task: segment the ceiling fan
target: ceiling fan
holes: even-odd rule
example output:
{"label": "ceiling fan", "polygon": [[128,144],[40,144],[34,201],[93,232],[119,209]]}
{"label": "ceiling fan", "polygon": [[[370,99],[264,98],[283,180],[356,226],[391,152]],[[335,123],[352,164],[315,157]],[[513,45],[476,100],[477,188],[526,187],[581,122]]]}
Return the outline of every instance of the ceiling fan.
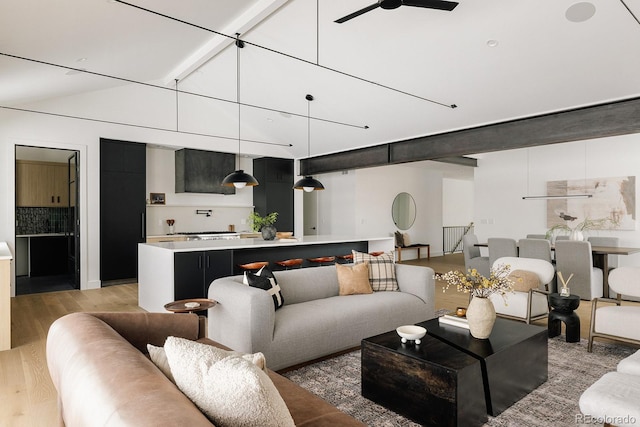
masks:
{"label": "ceiling fan", "polygon": [[442,0],[378,0],[378,2],[338,19],[334,22],[339,23],[343,23],[347,21],[379,7],[383,9],[395,9],[401,6],[409,6],[426,8],[450,11],[454,9],[459,3]]}

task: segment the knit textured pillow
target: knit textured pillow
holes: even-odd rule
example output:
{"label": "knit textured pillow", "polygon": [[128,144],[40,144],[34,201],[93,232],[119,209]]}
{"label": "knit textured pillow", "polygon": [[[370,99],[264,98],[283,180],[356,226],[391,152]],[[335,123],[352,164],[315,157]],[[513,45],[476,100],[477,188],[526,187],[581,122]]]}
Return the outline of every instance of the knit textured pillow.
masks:
{"label": "knit textured pillow", "polygon": [[218,427],[295,427],[294,422],[286,405],[267,373],[250,361],[232,354],[226,356],[212,349],[212,346],[174,337],[168,337],[165,346],[166,355],[178,388]]}
{"label": "knit textured pillow", "polygon": [[369,280],[373,291],[397,291],[399,288],[396,278],[395,271],[394,254],[393,252],[385,253],[375,256],[365,253],[358,252],[353,249],[354,264],[368,262],[369,272]]}

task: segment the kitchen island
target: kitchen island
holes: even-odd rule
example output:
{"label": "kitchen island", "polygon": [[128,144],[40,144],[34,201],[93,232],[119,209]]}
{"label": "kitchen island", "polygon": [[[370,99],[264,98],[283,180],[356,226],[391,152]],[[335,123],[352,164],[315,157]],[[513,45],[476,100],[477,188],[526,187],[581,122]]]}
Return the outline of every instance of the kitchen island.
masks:
{"label": "kitchen island", "polygon": [[172,301],[193,298],[206,298],[210,283],[216,278],[241,274],[241,270],[237,265],[259,261],[269,261],[272,269],[277,270],[275,261],[296,258],[306,259],[302,268],[310,266],[307,258],[344,255],[349,254],[354,250],[365,252],[381,251],[390,252],[394,251],[394,237],[317,236],[306,236],[302,238],[267,241],[260,239],[215,240],[149,243],[138,244],[138,284],[139,306],[150,312],[163,312],[165,304]]}

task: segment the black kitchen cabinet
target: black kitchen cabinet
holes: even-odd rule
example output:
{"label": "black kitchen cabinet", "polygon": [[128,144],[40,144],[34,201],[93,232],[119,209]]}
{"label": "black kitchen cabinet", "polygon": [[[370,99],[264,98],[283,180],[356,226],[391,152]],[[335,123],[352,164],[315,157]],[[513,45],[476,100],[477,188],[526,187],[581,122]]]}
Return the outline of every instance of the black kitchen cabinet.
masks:
{"label": "black kitchen cabinet", "polygon": [[62,236],[44,236],[40,237],[30,237],[29,255],[30,273],[30,277],[57,275],[68,273],[67,256],[67,247],[68,237]]}
{"label": "black kitchen cabinet", "polygon": [[253,174],[260,184],[259,186],[253,187],[254,206],[254,210],[263,216],[273,212],[278,212],[278,218],[275,224],[276,229],[280,231],[294,231],[294,196],[293,192],[294,176],[294,164],[292,159],[285,159],[279,158],[266,157],[253,160]]}
{"label": "black kitchen cabinet", "polygon": [[178,252],[174,254],[174,296],[175,300],[179,300],[195,298],[207,298],[208,290],[209,286],[213,280],[218,278],[232,275],[233,271],[232,258],[232,250],[222,250],[220,251]]}
{"label": "black kitchen cabinet", "polygon": [[146,240],[146,144],[114,140],[100,139],[100,276],[102,283],[137,278],[137,246]]}

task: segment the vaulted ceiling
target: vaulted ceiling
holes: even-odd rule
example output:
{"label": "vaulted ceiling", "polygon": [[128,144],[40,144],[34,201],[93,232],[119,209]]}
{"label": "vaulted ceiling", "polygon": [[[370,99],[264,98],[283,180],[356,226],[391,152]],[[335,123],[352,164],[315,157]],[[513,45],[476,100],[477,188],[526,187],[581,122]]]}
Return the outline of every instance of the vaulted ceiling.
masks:
{"label": "vaulted ceiling", "polygon": [[[340,25],[334,20],[371,4],[374,0],[180,0],[55,0],[3,0],[0,4],[0,106],[22,107],[87,93],[105,93],[104,89],[132,90],[141,83],[158,85],[145,90],[162,92],[161,86],[173,90],[178,79],[181,125],[185,131],[236,137],[238,132],[237,91],[240,87],[242,140],[251,141],[246,149],[261,143],[277,144],[297,158],[341,151],[640,96],[640,22],[640,0],[592,0],[586,3],[573,0],[461,0],[452,12],[404,6],[393,10],[376,9]],[[246,47],[238,51],[232,38],[238,32]],[[240,58],[240,86],[236,83],[238,54]],[[173,94],[165,107],[175,108]],[[310,103],[304,98],[307,93],[316,98]]]}

